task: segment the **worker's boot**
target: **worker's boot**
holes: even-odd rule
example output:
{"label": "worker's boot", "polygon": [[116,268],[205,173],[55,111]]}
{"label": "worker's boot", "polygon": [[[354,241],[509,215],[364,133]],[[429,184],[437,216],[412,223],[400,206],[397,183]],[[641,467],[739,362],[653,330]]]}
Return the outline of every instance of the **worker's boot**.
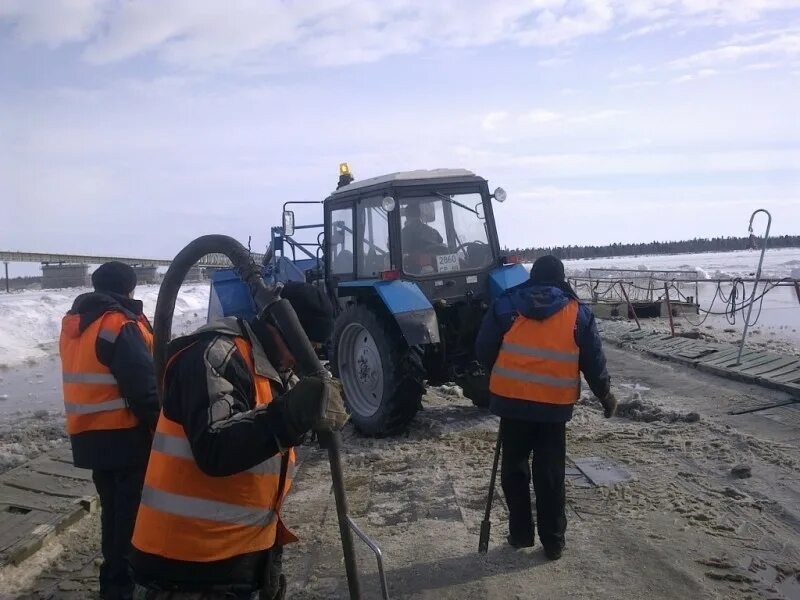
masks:
{"label": "worker's boot", "polygon": [[560,559],[562,557],[564,546],[560,544],[550,544],[548,545],[543,545],[544,552],[546,557],[552,561]]}
{"label": "worker's boot", "polygon": [[520,539],[516,538],[509,534],[507,537],[507,541],[509,545],[516,549],[527,548],[534,546],[534,540],[532,535],[530,538]]}

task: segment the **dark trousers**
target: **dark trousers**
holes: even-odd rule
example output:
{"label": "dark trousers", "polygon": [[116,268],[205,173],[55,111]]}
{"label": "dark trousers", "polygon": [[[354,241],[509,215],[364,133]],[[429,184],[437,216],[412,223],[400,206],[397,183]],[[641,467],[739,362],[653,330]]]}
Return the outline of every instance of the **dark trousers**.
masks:
{"label": "dark trousers", "polygon": [[127,558],[130,550],[133,531],[145,474],[145,467],[140,468],[112,470],[93,470],[93,481],[100,497],[102,537],[101,546],[104,561],[100,569],[100,591],[103,598],[131,598],[133,584],[128,571]]}
{"label": "dark trousers", "polygon": [[536,505],[536,521],[539,531],[539,538],[544,546],[563,547],[566,528],[565,498],[565,473],[566,423],[540,423],[501,418],[502,443],[501,483],[509,511],[509,534],[516,543],[533,543],[535,532],[532,516],[530,483],[532,474]]}

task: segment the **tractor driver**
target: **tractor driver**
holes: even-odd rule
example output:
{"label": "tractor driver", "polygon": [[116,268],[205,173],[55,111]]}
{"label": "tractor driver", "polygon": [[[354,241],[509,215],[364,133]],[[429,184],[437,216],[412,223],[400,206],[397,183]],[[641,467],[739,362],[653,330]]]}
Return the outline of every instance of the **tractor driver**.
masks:
{"label": "tractor driver", "polygon": [[422,221],[420,205],[416,203],[409,203],[405,209],[406,221],[402,229],[401,237],[404,254],[409,255],[411,264],[406,267],[407,271],[418,273],[423,271],[424,267],[420,259],[430,258],[429,256],[435,247],[443,245],[443,239],[439,231]]}

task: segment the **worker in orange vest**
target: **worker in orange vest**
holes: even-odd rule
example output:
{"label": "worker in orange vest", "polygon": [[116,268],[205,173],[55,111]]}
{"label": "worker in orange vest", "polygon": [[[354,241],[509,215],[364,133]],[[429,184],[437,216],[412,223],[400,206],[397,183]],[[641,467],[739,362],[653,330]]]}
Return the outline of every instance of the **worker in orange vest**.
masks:
{"label": "worker in orange vest", "polygon": [[593,393],[600,399],[607,419],[614,414],[617,402],[612,392],[601,342],[591,310],[578,302],[577,297],[566,281],[563,263],[554,256],[545,256],[536,260],[532,267],[529,280],[498,297],[484,318],[476,342],[476,352],[479,360],[490,370],[490,410],[499,417],[502,447],[501,483],[509,511],[509,544],[516,548],[533,546],[535,529],[532,517],[530,492],[532,455],[533,484],[536,500],[536,520],[545,554],[550,561],[560,558],[564,549],[566,528],[565,491],[566,422],[571,419],[574,405],[580,394],[580,371],[584,375]]}
{"label": "worker in orange vest", "polygon": [[[326,431],[340,428],[347,420],[340,394],[328,377],[307,377],[298,382],[292,371],[294,360],[278,330],[261,318],[246,320],[226,317],[170,343],[164,382],[164,402],[157,426],[132,543],[131,565],[136,583],[136,600],[209,600],[217,598],[253,599],[271,600],[284,597],[287,587],[281,571],[282,546],[297,539],[284,525],[279,513],[294,476],[295,458],[293,447],[300,444],[309,430]],[[292,304],[309,339],[318,345],[326,341],[332,329],[333,314],[330,303],[318,287],[303,283],[287,283],[281,294]]]}
{"label": "worker in orange vest", "polygon": [[133,588],[125,558],[128,553],[150,448],[151,438],[158,417],[159,407],[152,355],[152,329],[142,310],[142,302],[132,298],[137,281],[134,269],[119,262],[107,262],[92,273],[93,292],[80,295],[62,321],[60,344],[67,432],[70,437],[75,467],[92,469],[93,479],[100,499],[101,513],[103,562],[100,568],[100,596],[111,600],[130,598]]}

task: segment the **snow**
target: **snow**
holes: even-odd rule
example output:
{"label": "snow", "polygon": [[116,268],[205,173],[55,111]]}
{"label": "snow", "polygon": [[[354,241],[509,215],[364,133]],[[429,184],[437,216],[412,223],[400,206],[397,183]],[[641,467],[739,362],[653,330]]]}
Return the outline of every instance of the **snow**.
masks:
{"label": "snow", "polygon": [[[688,270],[697,271],[701,278],[728,278],[754,276],[758,265],[761,250],[743,250],[743,251],[685,254],[659,255],[643,255],[619,257],[568,260],[563,261],[567,270],[572,275],[587,275],[590,268],[649,269],[654,270]],[[793,277],[792,272],[800,270],[800,248],[791,248],[771,249],[767,248],[762,271],[762,278],[774,278]]]}
{"label": "snow", "polygon": [[[28,290],[0,295],[0,365],[11,366],[22,363],[34,364],[39,360],[57,352],[57,342],[63,316],[70,309],[75,298],[80,294],[92,290],[71,288],[59,290]],[[205,322],[207,311],[209,292],[209,284],[191,284],[183,286],[176,302],[173,329],[175,333],[187,333]],[[136,288],[135,297],[143,301],[145,313],[152,321],[159,289],[158,285],[143,285]]]}

